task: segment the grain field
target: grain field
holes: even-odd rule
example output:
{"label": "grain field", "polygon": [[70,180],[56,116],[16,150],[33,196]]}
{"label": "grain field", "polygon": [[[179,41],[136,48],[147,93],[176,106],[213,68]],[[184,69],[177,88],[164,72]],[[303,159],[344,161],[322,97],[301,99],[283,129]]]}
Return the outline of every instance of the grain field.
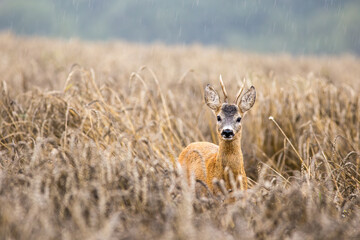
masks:
{"label": "grain field", "polygon": [[[360,239],[360,59],[354,56],[295,57],[287,55],[262,55],[198,46],[164,46],[160,44],[142,45],[119,42],[93,43],[74,39],[68,41],[40,38],[25,38],[2,33],[0,40],[0,239],[9,239]],[[215,118],[205,104],[203,98],[203,88],[209,82],[221,93],[218,79],[221,73],[230,96],[235,96],[244,79],[247,85],[253,84],[257,90],[257,102],[244,120],[243,142],[244,160],[250,188],[247,192],[236,189],[230,193],[218,194],[200,194],[195,189],[202,186],[193,181],[188,185],[176,159],[185,146],[194,141],[208,141],[216,143]]]}

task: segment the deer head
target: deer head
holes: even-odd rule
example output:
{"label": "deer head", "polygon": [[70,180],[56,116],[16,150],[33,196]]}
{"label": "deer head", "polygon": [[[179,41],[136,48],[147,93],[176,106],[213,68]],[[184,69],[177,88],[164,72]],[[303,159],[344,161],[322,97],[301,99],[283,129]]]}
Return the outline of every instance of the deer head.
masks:
{"label": "deer head", "polygon": [[245,115],[248,110],[254,105],[256,97],[256,92],[254,87],[252,85],[242,96],[243,87],[238,93],[235,102],[231,104],[227,102],[227,98],[228,98],[226,90],[220,75],[220,82],[224,96],[224,100],[223,104],[220,100],[219,94],[208,84],[205,88],[205,101],[208,107],[213,110],[217,118],[217,131],[220,139],[227,141],[231,141],[234,140],[241,129],[242,119]]}

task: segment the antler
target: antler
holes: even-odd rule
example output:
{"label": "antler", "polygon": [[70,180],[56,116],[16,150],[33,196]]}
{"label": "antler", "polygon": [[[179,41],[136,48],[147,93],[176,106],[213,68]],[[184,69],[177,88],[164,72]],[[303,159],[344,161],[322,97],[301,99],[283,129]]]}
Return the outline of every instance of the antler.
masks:
{"label": "antler", "polygon": [[220,82],[221,86],[224,96],[224,102],[226,102],[227,104],[228,100],[227,102],[228,97],[225,87],[224,83],[223,82],[221,74],[220,75]]}
{"label": "antler", "polygon": [[245,79],[244,77],[242,86],[238,93],[236,97],[235,104],[237,104],[240,97],[245,87]]}

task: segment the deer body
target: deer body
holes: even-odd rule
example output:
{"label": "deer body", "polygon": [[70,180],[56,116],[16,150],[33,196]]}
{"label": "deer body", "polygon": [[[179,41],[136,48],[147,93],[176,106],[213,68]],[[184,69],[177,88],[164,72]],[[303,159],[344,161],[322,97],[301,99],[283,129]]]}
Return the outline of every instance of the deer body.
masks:
{"label": "deer body", "polygon": [[[217,92],[211,87],[208,84],[205,89],[205,102],[213,111],[217,117],[217,132],[219,140],[219,146],[208,142],[195,142],[190,144],[183,150],[179,156],[179,162],[186,170],[188,177],[193,173],[196,179],[205,182],[210,190],[214,191],[213,184],[213,178],[225,180],[226,189],[231,189],[229,170],[233,173],[234,179],[238,179],[240,175],[242,180],[240,183],[242,189],[247,189],[247,180],[245,171],[242,151],[241,146],[241,119],[245,114],[254,104],[256,96],[255,88],[253,87],[242,96],[239,103],[231,104],[226,103],[221,104]],[[226,102],[227,96],[226,91],[221,80]],[[240,91],[237,97],[238,100],[242,91]]]}

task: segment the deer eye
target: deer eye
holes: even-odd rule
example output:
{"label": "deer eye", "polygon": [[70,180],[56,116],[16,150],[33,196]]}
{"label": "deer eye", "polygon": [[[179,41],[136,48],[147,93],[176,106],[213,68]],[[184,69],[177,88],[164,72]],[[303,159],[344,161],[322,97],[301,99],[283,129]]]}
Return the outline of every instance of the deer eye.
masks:
{"label": "deer eye", "polygon": [[219,116],[217,116],[217,121],[220,122],[221,121],[221,117]]}
{"label": "deer eye", "polygon": [[239,117],[235,120],[239,123],[240,123],[241,119],[241,117]]}

